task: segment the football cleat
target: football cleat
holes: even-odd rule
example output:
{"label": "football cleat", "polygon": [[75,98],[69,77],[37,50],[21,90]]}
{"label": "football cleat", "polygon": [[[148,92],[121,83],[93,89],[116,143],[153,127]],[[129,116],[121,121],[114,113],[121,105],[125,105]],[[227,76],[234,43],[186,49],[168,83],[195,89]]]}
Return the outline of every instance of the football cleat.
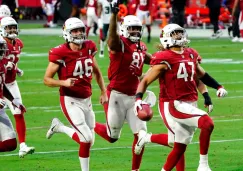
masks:
{"label": "football cleat", "polygon": [[197,170],[198,171],[211,171],[210,166],[209,168],[208,164],[199,164],[199,166]]}
{"label": "football cleat", "polygon": [[138,141],[135,146],[134,153],[137,155],[139,155],[141,152],[145,144],[149,143],[148,135],[149,136],[152,134],[150,133],[145,132],[147,131],[141,130],[140,130],[138,134]]}
{"label": "football cleat", "polygon": [[27,145],[23,145],[22,147],[21,145],[19,152],[19,156],[20,158],[24,158],[25,155],[29,154],[33,154],[35,152],[35,148],[33,147],[28,147]]}
{"label": "football cleat", "polygon": [[50,129],[47,131],[46,138],[49,139],[53,136],[54,133],[58,133],[58,131],[59,133],[58,128],[64,124],[57,118],[53,118]]}
{"label": "football cleat", "polygon": [[219,30],[211,36],[211,39],[216,39],[222,36],[223,34],[222,30]]}

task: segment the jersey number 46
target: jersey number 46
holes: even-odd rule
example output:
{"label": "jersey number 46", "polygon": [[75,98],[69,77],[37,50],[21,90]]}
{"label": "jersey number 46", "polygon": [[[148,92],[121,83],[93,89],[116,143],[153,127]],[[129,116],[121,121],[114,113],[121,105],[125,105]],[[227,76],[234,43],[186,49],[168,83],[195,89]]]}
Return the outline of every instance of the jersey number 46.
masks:
{"label": "jersey number 46", "polygon": [[73,72],[73,76],[80,76],[78,77],[83,78],[83,75],[87,76],[85,77],[90,77],[92,73],[93,69],[92,64],[93,63],[91,59],[85,59],[83,63],[81,62],[83,61],[77,61],[75,67],[74,71]]}

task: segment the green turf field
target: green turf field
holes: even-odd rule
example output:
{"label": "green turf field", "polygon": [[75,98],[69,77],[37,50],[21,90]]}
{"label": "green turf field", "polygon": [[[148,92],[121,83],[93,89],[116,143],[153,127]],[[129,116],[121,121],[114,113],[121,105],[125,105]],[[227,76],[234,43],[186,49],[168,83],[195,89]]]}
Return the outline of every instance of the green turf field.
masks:
{"label": "green turf field", "polygon": [[[36,148],[36,154],[26,156],[23,160],[18,158],[18,149],[13,152],[0,154],[0,171],[75,171],[80,170],[78,155],[78,145],[64,134],[56,134],[49,140],[44,138],[53,117],[58,117],[63,123],[68,124],[59,107],[58,89],[44,86],[43,81],[42,82],[45,69],[48,63],[47,53],[50,48],[62,43],[63,39],[56,36],[21,36],[25,46],[19,63],[19,67],[24,70],[24,77],[17,78],[24,103],[28,109],[25,115],[27,126],[27,144]],[[192,39],[191,46],[198,50],[202,57],[204,62],[202,65],[209,73],[225,86],[229,94],[225,99],[218,99],[216,96],[216,91],[211,89],[209,91],[214,104],[214,110],[211,115],[215,122],[215,129],[212,135],[209,157],[210,166],[213,171],[243,171],[243,137],[242,133],[243,127],[243,55],[240,51],[243,47],[240,43],[232,43],[226,39],[219,40],[197,39]],[[114,144],[110,144],[97,136],[91,152],[90,171],[127,171],[131,170],[131,145],[133,140],[133,136],[127,124],[125,124],[120,140]],[[145,151],[141,167],[141,171],[160,171],[165,161],[170,149],[154,144],[149,144]],[[195,171],[198,165],[199,157],[199,152],[198,139],[199,131],[197,131],[191,145],[189,145],[186,154],[186,171]],[[105,122],[102,106],[98,104],[98,98],[100,93],[96,83],[94,83],[92,100],[94,110],[96,114],[96,120],[100,122]],[[158,114],[157,107],[154,107],[154,117],[148,124],[148,131],[155,133],[167,132]],[[109,61],[106,53],[105,58],[99,58],[97,54],[97,59],[107,84],[107,69]],[[154,38],[148,46],[149,52],[153,53],[155,50],[153,46],[158,39]],[[158,94],[158,84],[156,83],[148,88]],[[203,105],[202,96],[199,96],[199,105],[202,109]],[[13,117],[7,109],[8,113],[14,123]],[[144,71],[148,68],[147,66]]]}

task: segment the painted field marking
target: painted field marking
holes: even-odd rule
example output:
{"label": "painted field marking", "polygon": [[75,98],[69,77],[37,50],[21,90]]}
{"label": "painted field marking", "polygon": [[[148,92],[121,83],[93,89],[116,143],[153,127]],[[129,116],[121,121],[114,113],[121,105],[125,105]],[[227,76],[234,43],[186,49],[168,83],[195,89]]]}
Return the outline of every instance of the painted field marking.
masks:
{"label": "painted field marking", "polygon": [[[59,150],[55,151],[49,151],[35,152],[34,155],[39,154],[48,154],[63,153],[67,153],[78,152],[78,150]],[[131,146],[123,146],[118,147],[112,147],[96,148],[91,148],[91,151],[101,151],[108,150],[125,149],[131,149]],[[217,143],[234,142],[238,142],[243,141],[243,139],[231,139],[227,140],[211,140],[210,143]],[[163,148],[162,145],[147,145],[146,148],[156,148],[158,147]],[[8,154],[0,155],[1,157],[18,156],[18,153],[13,153],[15,154]],[[199,142],[191,142],[193,143],[189,143],[192,144],[199,144]]]}

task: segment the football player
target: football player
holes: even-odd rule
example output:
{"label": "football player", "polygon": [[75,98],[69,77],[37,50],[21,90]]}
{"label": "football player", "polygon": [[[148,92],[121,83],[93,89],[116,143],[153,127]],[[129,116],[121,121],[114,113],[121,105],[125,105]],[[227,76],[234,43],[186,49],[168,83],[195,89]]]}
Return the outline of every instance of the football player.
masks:
{"label": "football player", "polygon": [[[5,82],[7,87],[13,96],[18,102],[22,104],[22,100],[19,88],[16,80],[16,76],[18,72],[17,66],[22,48],[23,48],[23,43],[18,37],[18,25],[16,21],[11,17],[5,17],[1,19],[0,33],[6,41],[8,50],[6,53],[7,53],[6,57],[8,60],[6,78]],[[14,117],[16,124],[16,130],[17,132],[20,145],[19,156],[21,158],[28,154],[32,154],[35,150],[35,148],[33,147],[28,147],[25,142],[26,140],[26,126],[24,116],[25,110],[20,110],[14,106],[13,106],[12,102],[7,99],[6,98],[6,103],[10,109],[12,114],[14,115]]]}
{"label": "football player", "polygon": [[5,85],[5,77],[6,71],[4,59],[5,54],[7,50],[7,44],[5,40],[4,40],[2,36],[0,36],[0,152],[4,152],[11,151],[15,150],[17,148],[17,144],[16,135],[11,121],[5,111],[4,107],[6,104],[5,99],[4,101],[4,96],[8,98],[11,101],[13,101],[13,98],[11,94],[8,90]]}
{"label": "football player", "polygon": [[109,100],[108,104],[104,104],[104,108],[106,115],[106,124],[102,124],[97,122],[95,126],[95,132],[107,141],[113,143],[117,141],[120,137],[121,131],[125,121],[127,121],[134,135],[134,139],[132,147],[132,171],[139,170],[143,152],[139,155],[134,154],[134,147],[137,142],[138,138],[137,133],[142,129],[146,131],[146,122],[142,121],[134,114],[133,109],[135,97],[136,90],[139,82],[139,77],[141,76],[144,63],[149,64],[151,56],[146,52],[147,50],[146,45],[140,41],[142,36],[142,22],[136,16],[132,15],[125,16],[122,21],[120,27],[120,34],[117,33],[117,14],[119,11],[119,0],[118,3],[112,3],[112,13],[110,21],[109,31],[107,43],[108,43],[109,51],[110,64],[108,70],[108,77],[110,82],[107,88],[107,93]]}
{"label": "football player", "polygon": [[164,122],[167,127],[174,135],[174,140],[173,149],[168,156],[165,164],[162,169],[162,171],[169,171],[173,169],[184,154],[187,146],[191,141],[196,128],[201,129],[200,136],[200,159],[198,169],[198,171],[211,171],[211,170],[208,164],[208,151],[211,134],[214,128],[214,123],[207,113],[201,110],[196,107],[198,95],[196,88],[197,87],[195,79],[199,78],[204,84],[217,90],[217,96],[222,97],[226,96],[227,92],[222,85],[221,85],[207,73],[203,69],[198,62],[198,53],[194,50],[190,48],[184,48],[188,41],[185,30],[177,24],[169,24],[162,29],[160,41],[163,47],[168,50],[156,52],[151,61],[152,67],[139,84],[137,91],[134,110],[137,111],[137,108],[142,108],[141,104],[145,102],[142,101],[143,94],[148,86],[150,84],[158,78],[161,86],[159,90],[167,93],[167,98],[159,102],[159,109],[163,117]]}
{"label": "football player", "polygon": [[[174,134],[169,128],[167,134],[164,133],[158,134],[147,133],[146,131],[142,130],[139,131],[138,138],[138,142],[135,147],[135,153],[139,155],[144,145],[150,143],[154,143],[158,144],[172,148],[175,139],[174,138]],[[208,107],[208,113],[211,113],[213,109],[213,105],[210,97],[208,93],[207,87],[206,87],[199,79],[197,84],[198,84],[197,88],[199,92],[203,95],[204,99],[204,104],[207,109]],[[180,159],[176,165],[176,170],[179,171],[184,171],[185,169],[185,159],[183,154]],[[168,99],[167,95],[165,91],[161,91],[159,96],[159,100],[160,102],[165,101],[166,103],[166,99]],[[161,118],[164,114],[164,111],[160,111]],[[161,87],[165,85],[160,84],[160,88]],[[147,104],[146,98],[144,100]]]}
{"label": "football player", "polygon": [[[79,144],[79,158],[82,171],[89,171],[89,165],[90,147],[94,142],[94,138],[95,116],[92,108],[91,99],[92,90],[91,87],[92,75],[94,74],[97,83],[101,90],[100,103],[103,104],[107,102],[106,88],[105,87],[103,78],[95,58],[97,50],[96,46],[94,42],[86,39],[86,28],[83,22],[79,19],[74,17],[66,20],[63,27],[63,37],[67,43],[65,43],[53,48],[49,51],[49,63],[44,78],[44,84],[50,87],[60,87],[60,102],[62,110],[67,119],[72,126],[72,128],[65,126],[56,118],[53,119],[51,126],[47,133],[46,137],[49,139],[55,133],[65,133],[71,138]],[[55,79],[54,77],[57,72],[59,80]]]}
{"label": "football player", "polygon": [[152,9],[152,0],[137,0],[137,16],[142,22],[142,24],[146,25],[148,34],[147,41],[149,44],[151,40],[151,27],[152,19],[151,15]]}
{"label": "football player", "polygon": [[46,27],[56,27],[56,24],[53,23],[54,15],[54,6],[56,2],[56,0],[40,0],[42,7],[42,8],[45,13],[47,17],[47,23],[42,26]]}
{"label": "football player", "polygon": [[98,5],[97,0],[86,0],[87,10],[87,24],[86,35],[88,38],[89,32],[92,26],[94,26],[94,24],[98,22],[97,11],[97,7]]}
{"label": "football player", "polygon": [[98,26],[101,30],[100,35],[100,52],[99,57],[104,57],[104,52],[105,40],[106,40],[109,27],[110,19],[111,15],[111,11],[110,2],[107,1],[109,0],[99,0],[98,3],[98,11],[97,9],[98,15]]}

